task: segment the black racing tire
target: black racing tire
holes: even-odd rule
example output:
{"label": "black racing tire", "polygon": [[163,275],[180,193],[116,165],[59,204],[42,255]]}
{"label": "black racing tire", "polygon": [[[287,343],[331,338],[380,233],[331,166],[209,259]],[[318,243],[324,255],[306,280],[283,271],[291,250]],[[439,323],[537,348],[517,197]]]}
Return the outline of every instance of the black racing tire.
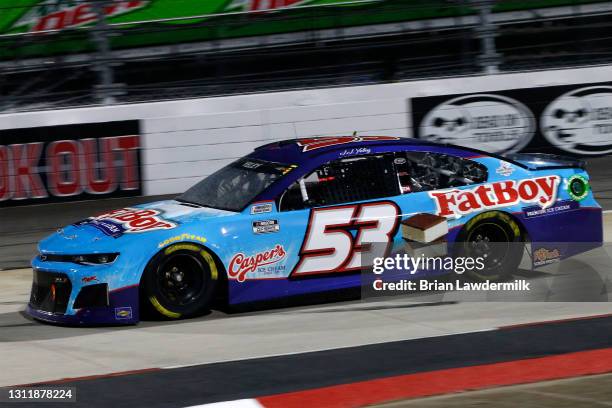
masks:
{"label": "black racing tire", "polygon": [[191,317],[201,314],[208,310],[214,298],[219,278],[220,270],[214,257],[206,248],[192,243],[178,243],[164,249],[154,256],[148,265],[143,275],[141,283],[141,303],[144,309],[145,315],[150,314],[173,320]]}
{"label": "black racing tire", "polygon": [[465,224],[457,238],[454,250],[455,256],[478,258],[483,258],[484,269],[473,268],[467,271],[461,276],[464,280],[501,282],[509,279],[517,270],[522,258],[524,249],[524,239],[519,225],[512,217],[504,213],[495,211],[483,213],[473,218]]}

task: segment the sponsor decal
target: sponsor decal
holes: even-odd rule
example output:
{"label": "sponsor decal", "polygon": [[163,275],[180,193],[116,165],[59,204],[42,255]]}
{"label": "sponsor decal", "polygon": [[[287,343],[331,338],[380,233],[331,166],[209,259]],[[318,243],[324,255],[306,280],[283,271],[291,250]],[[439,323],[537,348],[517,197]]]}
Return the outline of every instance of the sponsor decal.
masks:
{"label": "sponsor decal", "polygon": [[566,181],[566,188],[568,193],[573,200],[577,201],[581,201],[585,199],[588,195],[590,190],[590,186],[588,181],[585,176],[579,175],[574,175]]}
{"label": "sponsor decal", "polygon": [[131,307],[118,307],[120,308],[115,308],[115,319],[117,320],[121,320],[132,319],[133,316]]}
{"label": "sponsor decal", "polygon": [[91,276],[89,277],[84,277],[81,279],[82,283],[86,284],[87,283],[96,282],[98,281],[97,276]]}
{"label": "sponsor decal", "polygon": [[253,204],[251,208],[251,213],[252,215],[256,215],[265,213],[269,213],[273,211],[273,202],[271,201],[269,202],[262,202]]}
{"label": "sponsor decal", "polygon": [[177,244],[165,249],[164,254],[169,255],[177,251],[184,250],[195,252],[203,252],[201,253],[205,252],[201,250],[201,248],[196,245],[192,244],[185,243],[183,244]]}
{"label": "sponsor decal", "polygon": [[261,171],[257,169],[267,168],[263,171],[276,171],[280,173],[284,176],[296,168],[297,168],[297,165],[282,165],[276,164],[266,163],[255,161],[247,161],[242,162],[240,166],[241,167],[248,170]]}
{"label": "sponsor decal", "polygon": [[253,222],[253,233],[257,234],[274,233],[280,231],[280,226],[278,220],[264,220],[262,221],[257,221]]}
{"label": "sponsor decal", "polygon": [[244,282],[248,273],[256,272],[259,268],[269,266],[277,263],[285,259],[286,255],[286,251],[282,245],[278,244],[272,249],[257,253],[251,256],[248,256],[243,253],[239,253],[233,256],[229,264],[228,272],[230,277],[235,279],[239,282]]}
{"label": "sponsor decal", "polygon": [[158,244],[158,248],[160,249],[174,243],[184,241],[195,241],[203,244],[207,242],[206,238],[194,234],[184,233],[177,236],[171,237],[163,241]]}
{"label": "sponsor decal", "polygon": [[503,176],[508,177],[514,173],[515,169],[515,167],[509,163],[505,162],[501,162],[500,167],[497,168],[496,171],[497,174]]}
{"label": "sponsor decal", "polygon": [[297,142],[298,146],[302,147],[302,152],[306,152],[328,147],[333,146],[354,143],[372,141],[383,141],[400,140],[400,137],[382,136],[348,136],[344,137],[320,137],[299,139]]}
{"label": "sponsor decal", "polygon": [[541,131],[545,138],[554,146],[562,150],[576,154],[585,155],[598,155],[612,153],[612,86],[590,86],[568,92],[555,99],[544,111],[541,118]]}
{"label": "sponsor decal", "polygon": [[153,209],[124,208],[116,210],[94,217],[81,221],[75,224],[77,226],[90,225],[98,229],[107,235],[115,237],[121,236],[125,233],[139,233],[171,229],[176,228],[178,224],[164,219],[161,211]]}
{"label": "sponsor decal", "polygon": [[554,206],[544,209],[538,206],[532,206],[523,208],[525,218],[532,218],[542,216],[555,214],[575,210],[580,208],[580,205],[576,201],[570,200],[558,201]]}
{"label": "sponsor decal", "polygon": [[242,167],[246,169],[255,170],[263,166],[263,163],[256,162],[250,161],[246,161],[242,163]]}
{"label": "sponsor decal", "polygon": [[73,224],[77,227],[87,225],[97,228],[105,234],[116,238],[120,236],[125,232],[123,228],[119,225],[111,221],[91,219],[86,219]]}
{"label": "sponsor decal", "polygon": [[64,230],[63,228],[60,228],[56,231],[58,235],[63,236],[61,237],[67,240],[73,240],[77,238],[77,235],[75,234],[67,235]]}
{"label": "sponsor decal", "polygon": [[94,124],[0,130],[0,205],[7,206],[37,204],[41,203],[95,199],[106,197],[118,197],[141,195],[140,161],[139,152],[140,147],[139,126],[137,121],[101,123]]}
{"label": "sponsor decal", "polygon": [[541,248],[533,252],[533,262],[534,266],[541,266],[549,264],[554,263],[560,260],[561,256],[559,249],[554,249],[550,250],[546,248]]}
{"label": "sponsor decal", "polygon": [[[97,21],[97,16],[92,4],[88,2],[84,2],[73,0],[58,0],[54,1],[45,1],[33,8],[13,25],[13,28],[25,26],[29,27],[29,32],[37,32],[51,30],[62,30],[67,28],[76,27],[92,23]],[[127,0],[123,1],[111,2],[103,7],[103,12],[107,18],[119,16],[144,7],[148,5],[149,1],[132,1]]]}
{"label": "sponsor decal", "polygon": [[473,147],[477,146],[484,150],[495,153],[515,152],[520,150],[528,144],[533,137],[536,127],[533,113],[524,105],[515,99],[495,94],[474,94],[454,98],[440,104],[427,113],[420,124],[419,137],[430,141]]}
{"label": "sponsor decal", "polygon": [[282,168],[282,174],[283,176],[288,174],[288,173],[292,171],[298,167],[297,165],[290,165],[290,166]]}
{"label": "sponsor decal", "polygon": [[448,217],[453,216],[457,218],[476,212],[492,209],[512,206],[522,203],[536,203],[543,209],[549,208],[556,202],[560,177],[553,175],[518,181],[510,180],[481,185],[477,187],[466,189],[457,189],[429,192],[430,197],[435,201],[437,208],[437,215]]}

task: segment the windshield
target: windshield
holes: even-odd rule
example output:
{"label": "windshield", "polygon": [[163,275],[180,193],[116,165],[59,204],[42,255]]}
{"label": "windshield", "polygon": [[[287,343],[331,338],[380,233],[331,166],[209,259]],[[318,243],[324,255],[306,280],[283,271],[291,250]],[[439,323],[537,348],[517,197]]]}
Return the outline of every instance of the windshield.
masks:
{"label": "windshield", "polygon": [[177,197],[178,201],[195,204],[202,206],[232,211],[240,211],[244,208],[256,197],[274,182],[292,170],[294,166],[253,159],[243,158],[225,167],[204,179],[181,195]]}

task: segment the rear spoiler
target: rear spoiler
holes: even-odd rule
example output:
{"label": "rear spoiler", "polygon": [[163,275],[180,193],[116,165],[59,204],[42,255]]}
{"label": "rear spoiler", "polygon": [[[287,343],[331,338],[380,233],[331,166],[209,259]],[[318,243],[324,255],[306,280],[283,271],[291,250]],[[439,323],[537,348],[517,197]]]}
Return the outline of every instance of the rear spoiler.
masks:
{"label": "rear spoiler", "polygon": [[557,169],[576,168],[586,170],[586,162],[575,158],[560,155],[537,153],[511,153],[502,156],[512,161],[520,163],[530,170],[540,170]]}

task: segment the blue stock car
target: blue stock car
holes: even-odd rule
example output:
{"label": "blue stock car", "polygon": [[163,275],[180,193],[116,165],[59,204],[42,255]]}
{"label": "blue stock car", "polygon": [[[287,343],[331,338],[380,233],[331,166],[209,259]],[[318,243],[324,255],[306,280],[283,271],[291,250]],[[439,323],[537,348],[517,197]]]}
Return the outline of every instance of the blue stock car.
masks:
{"label": "blue stock car", "polygon": [[[436,239],[482,249],[487,242],[526,243],[534,255],[534,266],[540,266],[602,245],[602,211],[590,191],[588,177],[582,162],[553,156],[518,154],[501,157],[466,148],[430,143],[419,140],[382,136],[351,136],[288,140],[265,145],[201,181],[176,199],[116,210],[77,222],[41,241],[38,254],[32,262],[34,278],[28,313],[36,319],[65,324],[134,324],[145,310],[173,319],[197,315],[221,298],[229,306],[361,286],[362,261],[366,256],[392,254],[406,246],[405,225],[420,217],[423,236],[429,235],[427,223],[438,226]],[[503,280],[511,276],[521,258],[512,245],[490,257],[485,270],[468,277],[475,279]],[[569,245],[570,241],[584,244],[577,247]]]}

